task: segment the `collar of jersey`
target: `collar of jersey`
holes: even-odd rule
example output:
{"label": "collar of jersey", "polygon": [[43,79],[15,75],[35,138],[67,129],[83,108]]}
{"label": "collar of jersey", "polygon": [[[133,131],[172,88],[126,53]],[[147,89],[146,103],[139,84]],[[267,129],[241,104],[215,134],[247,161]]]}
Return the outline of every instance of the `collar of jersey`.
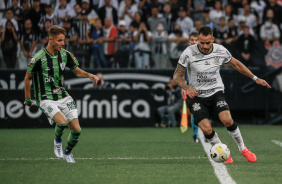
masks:
{"label": "collar of jersey", "polygon": [[[57,58],[58,57],[58,54],[57,55],[52,55],[48,52],[48,50],[45,48],[46,53],[52,58]],[[60,53],[58,52],[58,53]]]}
{"label": "collar of jersey", "polygon": [[197,43],[197,47],[199,51],[199,52],[205,55],[208,55],[213,52],[213,49],[214,47],[212,43],[212,51],[211,52],[206,54],[206,53],[201,52],[201,49],[200,51],[199,47]]}

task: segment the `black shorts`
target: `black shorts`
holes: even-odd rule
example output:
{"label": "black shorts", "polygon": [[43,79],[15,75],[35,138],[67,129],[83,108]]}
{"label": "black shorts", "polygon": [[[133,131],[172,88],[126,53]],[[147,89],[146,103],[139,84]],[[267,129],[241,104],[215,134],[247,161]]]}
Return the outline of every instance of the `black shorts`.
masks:
{"label": "black shorts", "polygon": [[217,92],[213,95],[209,97],[205,98],[196,97],[193,99],[192,99],[188,97],[188,105],[190,110],[194,117],[195,123],[197,126],[198,124],[198,123],[204,119],[209,119],[213,118],[214,119],[218,119],[218,114],[223,111],[228,110],[229,110],[229,107],[225,99],[224,94],[222,91],[218,91],[220,92]]}

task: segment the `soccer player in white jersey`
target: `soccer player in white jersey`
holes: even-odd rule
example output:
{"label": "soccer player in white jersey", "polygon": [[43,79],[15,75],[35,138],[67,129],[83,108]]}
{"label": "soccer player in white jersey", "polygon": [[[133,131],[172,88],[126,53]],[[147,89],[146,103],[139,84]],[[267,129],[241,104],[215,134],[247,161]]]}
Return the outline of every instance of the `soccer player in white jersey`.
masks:
{"label": "soccer player in white jersey", "polygon": [[[221,45],[213,43],[214,41],[213,33],[210,27],[206,26],[199,30],[198,44],[192,45],[186,48],[180,57],[178,64],[173,77],[175,82],[187,92],[188,96],[188,105],[195,119],[195,124],[199,126],[203,132],[207,140],[213,145],[221,142],[216,132],[212,128],[210,120],[211,117],[217,117],[224,125],[238,146],[240,152],[250,162],[256,162],[257,160],[256,155],[246,148],[238,126],[233,120],[224,96],[224,86],[219,72],[221,64],[229,64],[241,73],[252,79],[258,84],[266,87],[271,88],[269,84],[264,80],[257,77],[244,65],[239,61],[233,57],[231,55],[228,50]],[[189,86],[185,82],[184,77],[186,69],[188,70],[189,80]],[[226,163],[234,163],[230,156]]]}

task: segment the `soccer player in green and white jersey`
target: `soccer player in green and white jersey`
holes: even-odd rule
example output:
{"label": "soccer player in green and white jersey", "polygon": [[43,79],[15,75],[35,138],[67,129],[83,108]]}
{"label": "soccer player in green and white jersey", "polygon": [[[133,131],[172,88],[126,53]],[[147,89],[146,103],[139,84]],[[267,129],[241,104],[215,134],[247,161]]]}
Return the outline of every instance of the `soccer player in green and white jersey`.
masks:
{"label": "soccer player in green and white jersey", "polygon": [[[78,77],[91,79],[97,83],[99,79],[97,76],[82,70],[78,67],[78,62],[73,54],[62,48],[65,44],[65,38],[66,30],[58,26],[52,26],[48,31],[48,39],[49,41],[47,47],[39,51],[32,57],[27,69],[26,75],[24,80],[25,82],[25,100],[24,104],[30,106],[32,103],[30,91],[31,87],[31,80],[33,80],[34,88],[34,96],[37,104],[41,111],[45,113],[51,124],[54,122],[56,123],[55,129],[54,152],[57,157],[62,158],[68,162],[75,163],[71,152],[78,142],[81,132],[81,128],[78,120],[78,116],[76,104],[72,98],[64,88],[62,80],[64,72],[66,67],[70,68],[74,74]],[[71,131],[67,140],[67,145],[64,151],[62,149],[62,141],[61,137],[67,125]]]}

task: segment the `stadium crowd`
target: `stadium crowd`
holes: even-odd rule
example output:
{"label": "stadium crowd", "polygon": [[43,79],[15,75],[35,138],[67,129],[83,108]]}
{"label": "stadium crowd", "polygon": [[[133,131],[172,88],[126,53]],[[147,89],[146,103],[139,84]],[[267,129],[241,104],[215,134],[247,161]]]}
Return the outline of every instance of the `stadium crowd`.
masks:
{"label": "stadium crowd", "polygon": [[264,45],[270,45],[279,40],[281,44],[282,18],[282,0],[152,0],[0,0],[0,33],[1,49],[0,60],[1,68],[13,68],[26,69],[27,64],[34,53],[47,45],[48,40],[47,31],[51,25],[58,25],[66,29],[66,39],[65,48],[75,54],[82,68],[135,68],[142,69],[151,68],[162,69],[175,67],[180,55],[188,45],[189,35],[197,31],[204,25],[210,26],[214,32],[215,42],[223,45],[236,57],[249,67],[265,67],[265,56],[267,52]]}

